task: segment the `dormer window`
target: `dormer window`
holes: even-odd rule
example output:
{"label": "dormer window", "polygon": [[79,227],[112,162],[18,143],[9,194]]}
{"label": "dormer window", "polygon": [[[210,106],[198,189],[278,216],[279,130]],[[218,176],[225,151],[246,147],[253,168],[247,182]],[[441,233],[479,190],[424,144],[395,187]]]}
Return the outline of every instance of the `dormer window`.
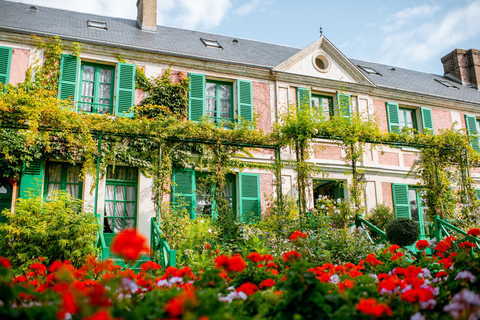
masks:
{"label": "dormer window", "polygon": [[437,79],[434,80],[445,86],[449,88],[453,88],[458,89],[458,87],[457,87],[450,82],[445,80]]}
{"label": "dormer window", "polygon": [[202,43],[207,47],[212,47],[219,48],[223,49],[221,45],[215,40],[212,40],[201,38]]}
{"label": "dormer window", "polygon": [[92,20],[88,20],[87,23],[88,28],[99,29],[103,30],[107,30],[107,26],[106,22],[96,21]]}
{"label": "dormer window", "polygon": [[358,65],[358,67],[362,69],[364,71],[369,74],[372,74],[382,76],[381,74],[374,69],[370,67],[362,66]]}

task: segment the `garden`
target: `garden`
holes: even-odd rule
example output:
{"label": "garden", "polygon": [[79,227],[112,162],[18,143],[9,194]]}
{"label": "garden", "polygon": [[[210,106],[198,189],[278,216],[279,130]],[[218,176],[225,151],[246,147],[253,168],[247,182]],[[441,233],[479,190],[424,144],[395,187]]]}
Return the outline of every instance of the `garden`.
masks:
{"label": "garden", "polygon": [[[252,129],[255,123],[238,119],[232,131],[207,121],[186,121],[188,78],[174,84],[169,78],[169,70],[157,79],[149,79],[137,68],[136,85],[150,97],[137,107],[133,119],[77,113],[71,101],[57,99],[59,67],[63,45],[57,37],[39,45],[46,48],[45,63],[31,70],[25,82],[17,87],[6,87],[0,98],[0,165],[2,175],[18,185],[22,168],[44,157],[75,163],[82,162],[81,177],[95,177],[90,192],[97,191],[99,176],[105,174],[109,164],[121,163],[136,168],[153,179],[153,199],[158,213],[154,223],[161,231],[161,239],[177,252],[175,267],[160,257],[161,253],[150,248],[145,237],[132,230],[125,230],[114,238],[110,251],[116,259],[124,259],[123,265],[97,258],[103,254],[94,246],[102,234],[97,215],[81,211],[81,203],[61,191],[47,200],[36,194],[17,200],[13,214],[3,211],[9,222],[0,224],[0,313],[2,319],[315,319],[480,319],[479,205],[470,171],[471,166],[480,165],[479,155],[470,146],[471,139],[461,130],[445,130],[435,135],[408,131],[382,133],[373,119],[364,119],[360,115],[336,116],[325,122],[308,107],[287,111],[269,134]],[[362,173],[358,166],[366,148],[380,146],[418,147],[419,159],[409,174],[421,181],[426,212],[433,224],[429,231],[430,241],[418,239],[418,225],[403,227],[390,208],[380,205],[367,213],[362,202]],[[329,139],[344,150],[345,169],[352,177],[348,192],[350,200],[321,198],[314,210],[308,211],[306,199],[312,175],[327,174],[308,161],[314,139]],[[231,209],[223,191],[227,173],[254,168],[273,171],[276,193],[261,219],[238,219],[238,213]],[[216,205],[216,216],[192,219],[182,203],[169,204],[162,201],[172,188],[172,169],[200,168],[209,173],[203,181]],[[297,173],[298,200],[282,197],[281,171],[287,165]],[[271,163],[243,162],[238,157],[251,157],[255,148],[269,150],[274,156]],[[290,146],[296,160],[282,160],[280,150]],[[78,56],[81,47],[75,43],[72,51]],[[139,265],[146,256],[152,260]]]}

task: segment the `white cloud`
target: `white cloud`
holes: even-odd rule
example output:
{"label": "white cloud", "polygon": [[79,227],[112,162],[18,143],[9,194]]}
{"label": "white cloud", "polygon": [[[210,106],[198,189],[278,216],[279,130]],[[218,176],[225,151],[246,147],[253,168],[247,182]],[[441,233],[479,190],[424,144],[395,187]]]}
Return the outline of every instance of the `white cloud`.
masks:
{"label": "white cloud", "polygon": [[[230,0],[197,0],[193,1],[189,0],[176,0],[174,6],[169,10],[164,8],[162,3],[159,7],[157,11],[162,11],[162,17],[164,17],[167,25],[173,24],[173,25],[188,29],[206,28],[206,29],[218,26],[222,21],[226,15],[232,8],[232,4]],[[165,10],[173,14],[173,16],[169,16],[169,13],[165,13]]]}
{"label": "white cloud", "polygon": [[420,6],[414,7],[406,8],[390,16],[387,20],[386,26],[383,27],[384,31],[390,32],[398,29],[409,23],[412,23],[413,20],[419,19],[424,20],[433,16],[433,15],[439,8],[438,6],[425,4]]}
{"label": "white cloud", "polygon": [[272,2],[267,0],[252,0],[249,2],[247,2],[241,5],[234,10],[235,13],[241,15],[247,15],[254,12],[255,11],[262,7],[267,6],[272,4]]}
{"label": "white cloud", "polygon": [[418,66],[419,63],[424,63],[431,59],[448,53],[452,50],[459,44],[476,36],[480,35],[480,28],[478,28],[478,23],[480,15],[480,1],[473,1],[460,8],[448,12],[441,17],[436,17],[428,22],[418,25],[414,25],[404,28],[400,31],[392,33],[385,38],[380,49],[380,54],[383,58],[383,62],[391,64],[394,62],[398,65],[406,67]]}

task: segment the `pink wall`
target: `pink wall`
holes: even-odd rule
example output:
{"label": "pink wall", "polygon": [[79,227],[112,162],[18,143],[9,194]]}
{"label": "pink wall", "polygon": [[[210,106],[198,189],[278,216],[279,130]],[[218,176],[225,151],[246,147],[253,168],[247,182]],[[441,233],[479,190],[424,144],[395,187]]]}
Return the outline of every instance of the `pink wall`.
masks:
{"label": "pink wall", "polygon": [[263,83],[253,82],[253,96],[254,112],[258,117],[257,128],[267,133],[272,132],[271,118],[270,101],[270,85]]}
{"label": "pink wall", "polygon": [[388,165],[399,166],[399,156],[397,153],[389,152],[378,152],[378,154],[379,164],[386,165]]}
{"label": "pink wall", "polygon": [[269,203],[268,198],[266,198],[274,193],[274,185],[273,187],[274,178],[273,174],[269,173],[260,173],[260,183],[261,201],[261,205],[262,217],[265,212]]}
{"label": "pink wall", "polygon": [[19,83],[24,82],[26,77],[26,72],[28,68],[29,64],[29,59],[30,51],[25,49],[18,49],[14,48],[12,51],[12,61],[10,71],[9,83],[15,86]]}
{"label": "pink wall", "polygon": [[341,153],[341,147],[335,146],[328,146],[314,145],[314,158],[317,159],[339,160],[343,159],[342,158]]}
{"label": "pink wall", "polygon": [[415,155],[411,154],[404,153],[403,156],[404,161],[404,165],[405,167],[409,167],[413,166],[415,160],[419,159],[419,157]]}
{"label": "pink wall", "polygon": [[382,183],[382,193],[384,206],[385,205],[389,207],[393,210],[393,200],[392,196],[391,183],[383,182]]}
{"label": "pink wall", "polygon": [[440,110],[432,109],[432,113],[434,128],[435,134],[439,134],[439,129],[451,129],[452,125],[452,121],[451,112],[449,111],[444,111]]}
{"label": "pink wall", "polygon": [[381,131],[388,132],[388,121],[387,117],[385,101],[373,100],[373,104],[375,117],[377,123]]}

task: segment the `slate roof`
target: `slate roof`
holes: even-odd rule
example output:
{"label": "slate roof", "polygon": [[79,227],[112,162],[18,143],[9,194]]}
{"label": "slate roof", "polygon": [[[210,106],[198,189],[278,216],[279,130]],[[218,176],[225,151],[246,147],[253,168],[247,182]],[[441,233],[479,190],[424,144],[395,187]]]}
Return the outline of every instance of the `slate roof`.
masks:
{"label": "slate roof", "polygon": [[[218,61],[272,69],[297,53],[302,49],[222,35],[162,26],[157,26],[157,32],[150,32],[142,31],[135,20],[131,20],[63,10],[34,5],[37,10],[31,9],[33,5],[0,0],[0,30],[5,31],[43,36],[58,36],[62,39],[144,51],[211,61]],[[350,59],[354,64],[373,68],[382,76],[370,74],[360,69],[374,84],[380,87],[387,87],[416,92],[452,99],[472,102],[476,103],[480,102],[480,91],[470,87],[455,83],[457,88],[449,88],[434,80],[439,79],[451,81],[442,76],[353,59]],[[100,30],[87,27],[87,20],[106,22],[108,30]],[[217,41],[224,49],[207,47],[202,43],[201,38]],[[232,42],[235,38],[239,43]]]}

